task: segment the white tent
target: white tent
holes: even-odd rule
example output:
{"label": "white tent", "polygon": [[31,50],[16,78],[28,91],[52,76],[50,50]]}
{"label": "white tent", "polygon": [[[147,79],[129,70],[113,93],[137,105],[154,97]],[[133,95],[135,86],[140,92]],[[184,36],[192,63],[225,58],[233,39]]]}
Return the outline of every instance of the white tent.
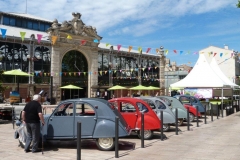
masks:
{"label": "white tent", "polygon": [[229,85],[234,88],[239,88],[239,86],[238,85],[234,83],[226,77],[219,67],[214,57],[213,57],[211,62],[210,65],[210,66],[213,70],[223,81]]}
{"label": "white tent", "polygon": [[200,54],[197,62],[189,74],[183,79],[178,82],[174,83],[169,86],[172,88],[201,88],[206,87],[210,88],[225,87],[230,87],[230,85],[222,80],[213,70],[210,66],[205,57],[204,54]]}

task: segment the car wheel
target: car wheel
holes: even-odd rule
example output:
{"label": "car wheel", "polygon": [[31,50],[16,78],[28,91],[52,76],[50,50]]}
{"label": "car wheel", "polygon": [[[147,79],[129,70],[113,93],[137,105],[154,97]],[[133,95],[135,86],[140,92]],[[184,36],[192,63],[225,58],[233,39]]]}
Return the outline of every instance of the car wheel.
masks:
{"label": "car wheel", "polygon": [[[144,139],[147,140],[151,139],[153,136],[153,131],[149,130],[144,130]],[[138,137],[141,138],[141,131],[138,132]]]}
{"label": "car wheel", "polygon": [[194,121],[195,116],[191,113],[189,113],[189,121],[192,122]]}
{"label": "car wheel", "polygon": [[115,146],[115,142],[114,138],[99,138],[96,140],[96,144],[100,150],[107,151],[113,150],[114,146]]}
{"label": "car wheel", "polygon": [[163,131],[165,132],[169,131],[170,127],[170,125],[168,124],[163,124]]}
{"label": "car wheel", "polygon": [[183,121],[185,120],[182,119],[178,119],[178,126],[182,126],[183,125]]}

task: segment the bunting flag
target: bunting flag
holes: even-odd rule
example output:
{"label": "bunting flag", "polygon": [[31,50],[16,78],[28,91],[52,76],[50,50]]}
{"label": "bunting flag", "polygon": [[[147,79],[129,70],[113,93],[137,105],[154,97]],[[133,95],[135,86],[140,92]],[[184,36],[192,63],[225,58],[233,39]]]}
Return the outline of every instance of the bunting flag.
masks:
{"label": "bunting flag", "polygon": [[52,36],[52,44],[54,45],[56,42],[58,37],[56,36]]}
{"label": "bunting flag", "polygon": [[211,53],[212,52],[208,52],[209,57],[210,57]]}
{"label": "bunting flag", "polygon": [[168,50],[165,50],[165,54],[168,55]]}
{"label": "bunting flag", "polygon": [[6,33],[7,29],[5,29],[1,28],[2,38],[6,38]]}
{"label": "bunting flag", "polygon": [[215,52],[213,57],[216,56],[217,52],[216,54]]}
{"label": "bunting flag", "polygon": [[86,40],[81,40],[80,42],[80,46],[81,46],[86,44]]}
{"label": "bunting flag", "polygon": [[223,55],[223,53],[220,53],[220,57],[224,56]]}
{"label": "bunting flag", "polygon": [[93,40],[94,43],[98,43],[99,41],[96,39]]}
{"label": "bunting flag", "polygon": [[173,50],[173,52],[177,54],[177,50]]}
{"label": "bunting flag", "polygon": [[110,45],[109,43],[106,43],[106,47]]}
{"label": "bunting flag", "polygon": [[25,37],[26,32],[20,32],[20,35],[23,42]]}
{"label": "bunting flag", "polygon": [[132,50],[132,46],[129,46],[129,48],[128,52],[130,52]]}
{"label": "bunting flag", "polygon": [[68,33],[67,39],[72,39],[72,38]]}
{"label": "bunting flag", "polygon": [[146,53],[149,53],[151,49],[152,48],[147,48]]}
{"label": "bunting flag", "polygon": [[184,54],[183,53],[183,51],[180,51],[180,55]]}
{"label": "bunting flag", "polygon": [[160,52],[159,51],[158,47],[156,50],[156,53]]}
{"label": "bunting flag", "polygon": [[37,34],[38,44],[40,44],[42,37],[42,35],[41,34]]}
{"label": "bunting flag", "polygon": [[142,47],[138,47],[139,54],[140,53],[142,52]]}
{"label": "bunting flag", "polygon": [[195,55],[199,53],[197,52],[196,50],[193,54]]}
{"label": "bunting flag", "polygon": [[78,72],[79,77],[81,73],[82,72]]}
{"label": "bunting flag", "polygon": [[120,51],[121,45],[117,45],[118,53]]}

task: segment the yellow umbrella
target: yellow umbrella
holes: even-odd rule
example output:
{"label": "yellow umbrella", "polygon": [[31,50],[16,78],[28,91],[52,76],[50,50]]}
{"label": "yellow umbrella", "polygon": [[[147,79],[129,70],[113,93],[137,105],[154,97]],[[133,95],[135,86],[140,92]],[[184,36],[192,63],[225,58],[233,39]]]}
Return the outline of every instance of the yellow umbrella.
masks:
{"label": "yellow umbrella", "polygon": [[[117,85],[110,88],[108,90],[121,90],[122,93],[122,89],[127,89],[126,87],[121,86]],[[118,94],[117,97],[118,97]],[[121,93],[121,94],[123,94]]]}
{"label": "yellow umbrella", "polygon": [[128,89],[133,90],[149,90],[149,88],[145,86],[139,85],[131,88]]}
{"label": "yellow umbrella", "polygon": [[70,100],[71,98],[71,89],[83,89],[83,88],[76,86],[70,84],[70,85],[59,87],[62,89],[70,89]]}

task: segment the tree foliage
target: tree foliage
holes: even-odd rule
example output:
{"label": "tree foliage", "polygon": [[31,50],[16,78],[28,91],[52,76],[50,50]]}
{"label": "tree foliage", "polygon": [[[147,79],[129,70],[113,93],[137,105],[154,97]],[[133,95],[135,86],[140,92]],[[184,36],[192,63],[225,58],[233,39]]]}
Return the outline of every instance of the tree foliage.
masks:
{"label": "tree foliage", "polygon": [[240,8],[240,0],[238,0],[238,3],[236,4],[237,8]]}

